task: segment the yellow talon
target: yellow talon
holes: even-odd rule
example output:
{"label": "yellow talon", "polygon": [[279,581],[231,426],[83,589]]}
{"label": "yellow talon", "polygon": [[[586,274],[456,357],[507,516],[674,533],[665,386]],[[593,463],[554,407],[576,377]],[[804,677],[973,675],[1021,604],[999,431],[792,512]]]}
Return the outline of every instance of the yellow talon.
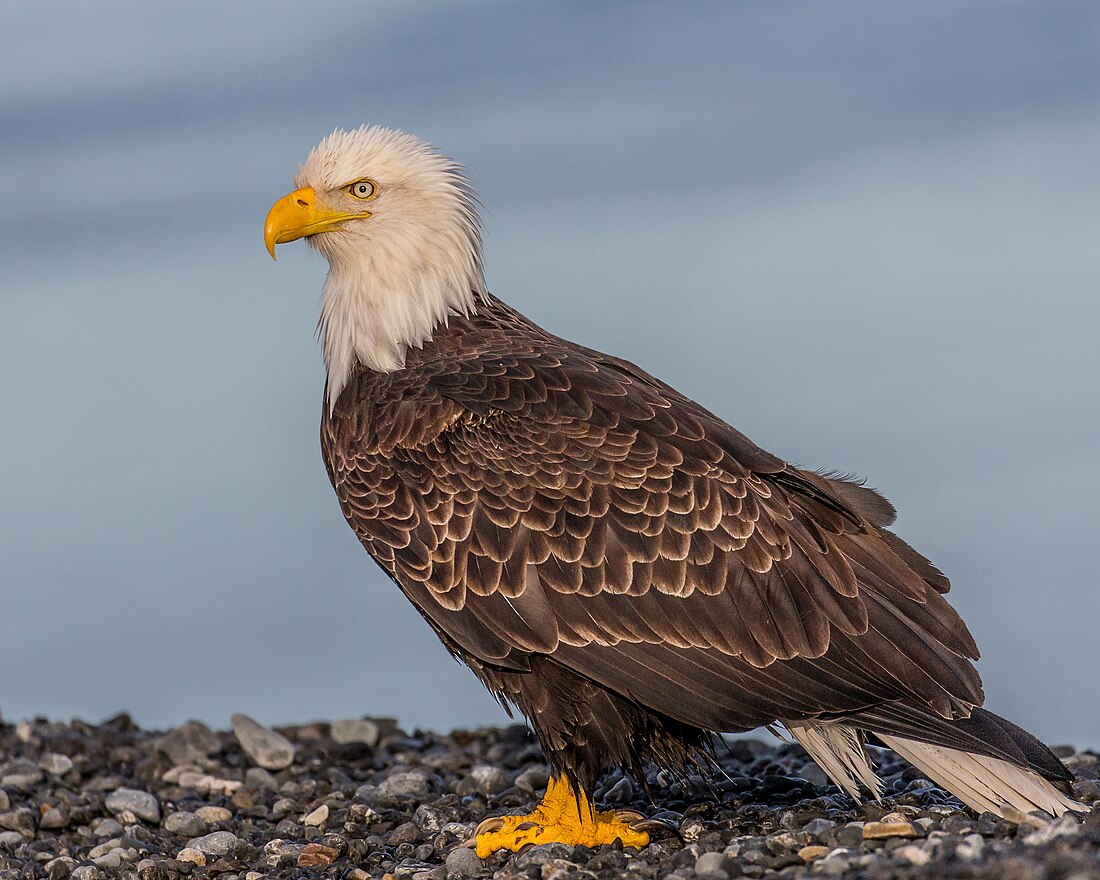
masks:
{"label": "yellow talon", "polygon": [[558,842],[573,846],[581,844],[592,847],[621,840],[624,846],[641,848],[649,843],[649,834],[633,829],[612,811],[595,812],[583,790],[575,793],[564,776],[550,779],[545,797],[530,815],[493,817],[482,822],[476,834],[476,854],[483,859],[501,848],[516,852],[528,844],[537,845]]}

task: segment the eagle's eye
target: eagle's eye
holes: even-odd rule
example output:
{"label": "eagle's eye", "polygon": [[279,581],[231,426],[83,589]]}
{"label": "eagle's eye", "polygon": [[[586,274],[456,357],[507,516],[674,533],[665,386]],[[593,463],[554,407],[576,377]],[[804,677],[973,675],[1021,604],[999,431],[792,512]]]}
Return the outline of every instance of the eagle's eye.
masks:
{"label": "eagle's eye", "polygon": [[361,200],[368,200],[374,196],[376,192],[376,187],[374,183],[368,179],[361,179],[351,184],[348,189],[351,195]]}

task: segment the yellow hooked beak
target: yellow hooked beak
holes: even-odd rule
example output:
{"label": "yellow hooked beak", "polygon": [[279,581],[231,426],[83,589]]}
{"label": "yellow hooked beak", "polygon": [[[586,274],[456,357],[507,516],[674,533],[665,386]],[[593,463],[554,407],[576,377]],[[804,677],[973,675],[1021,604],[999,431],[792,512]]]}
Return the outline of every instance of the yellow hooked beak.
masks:
{"label": "yellow hooked beak", "polygon": [[323,232],[334,230],[347,220],[371,217],[370,211],[350,212],[335,211],[318,205],[315,190],[311,187],[304,187],[288,194],[277,201],[270,210],[265,221],[264,240],[269,254],[275,259],[275,245]]}

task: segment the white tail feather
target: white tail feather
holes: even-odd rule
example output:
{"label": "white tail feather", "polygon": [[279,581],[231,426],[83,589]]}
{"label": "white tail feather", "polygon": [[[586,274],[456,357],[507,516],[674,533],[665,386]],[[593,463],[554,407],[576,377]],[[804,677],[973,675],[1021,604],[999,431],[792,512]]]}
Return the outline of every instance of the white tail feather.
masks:
{"label": "white tail feather", "polygon": [[1007,806],[1026,814],[1037,809],[1057,817],[1070,810],[1089,810],[1086,806],[1065,795],[1035,771],[999,759],[879,733],[878,737],[899,755],[975,810],[992,812],[1003,817]]}
{"label": "white tail feather", "polygon": [[876,800],[881,797],[882,782],[877,776],[863,747],[861,736],[856,729],[835,723],[793,722],[783,722],[791,734],[833,782],[858,801],[861,797],[859,787],[862,782]]}
{"label": "white tail feather", "polygon": [[[991,812],[1004,817],[1008,807],[1024,815],[1036,810],[1059,816],[1068,811],[1087,811],[1088,807],[1061,792],[1035,771],[994,758],[881,733],[875,733],[886,745],[937,783],[978,812]],[[834,722],[783,722],[790,733],[833,782],[857,800],[861,799],[861,783],[878,800],[881,796],[882,784],[874,772],[857,729]]]}

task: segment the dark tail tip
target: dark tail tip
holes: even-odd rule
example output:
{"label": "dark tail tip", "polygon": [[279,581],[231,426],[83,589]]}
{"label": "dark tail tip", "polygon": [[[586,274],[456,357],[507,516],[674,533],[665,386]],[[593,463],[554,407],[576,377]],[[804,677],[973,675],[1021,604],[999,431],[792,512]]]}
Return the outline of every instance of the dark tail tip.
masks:
{"label": "dark tail tip", "polygon": [[1018,761],[1021,766],[1027,766],[1051,781],[1068,782],[1073,780],[1073,775],[1060,759],[1048,747],[1035,737],[1015,724],[985,709],[975,708],[969,718],[953,721],[952,725],[970,734]]}

